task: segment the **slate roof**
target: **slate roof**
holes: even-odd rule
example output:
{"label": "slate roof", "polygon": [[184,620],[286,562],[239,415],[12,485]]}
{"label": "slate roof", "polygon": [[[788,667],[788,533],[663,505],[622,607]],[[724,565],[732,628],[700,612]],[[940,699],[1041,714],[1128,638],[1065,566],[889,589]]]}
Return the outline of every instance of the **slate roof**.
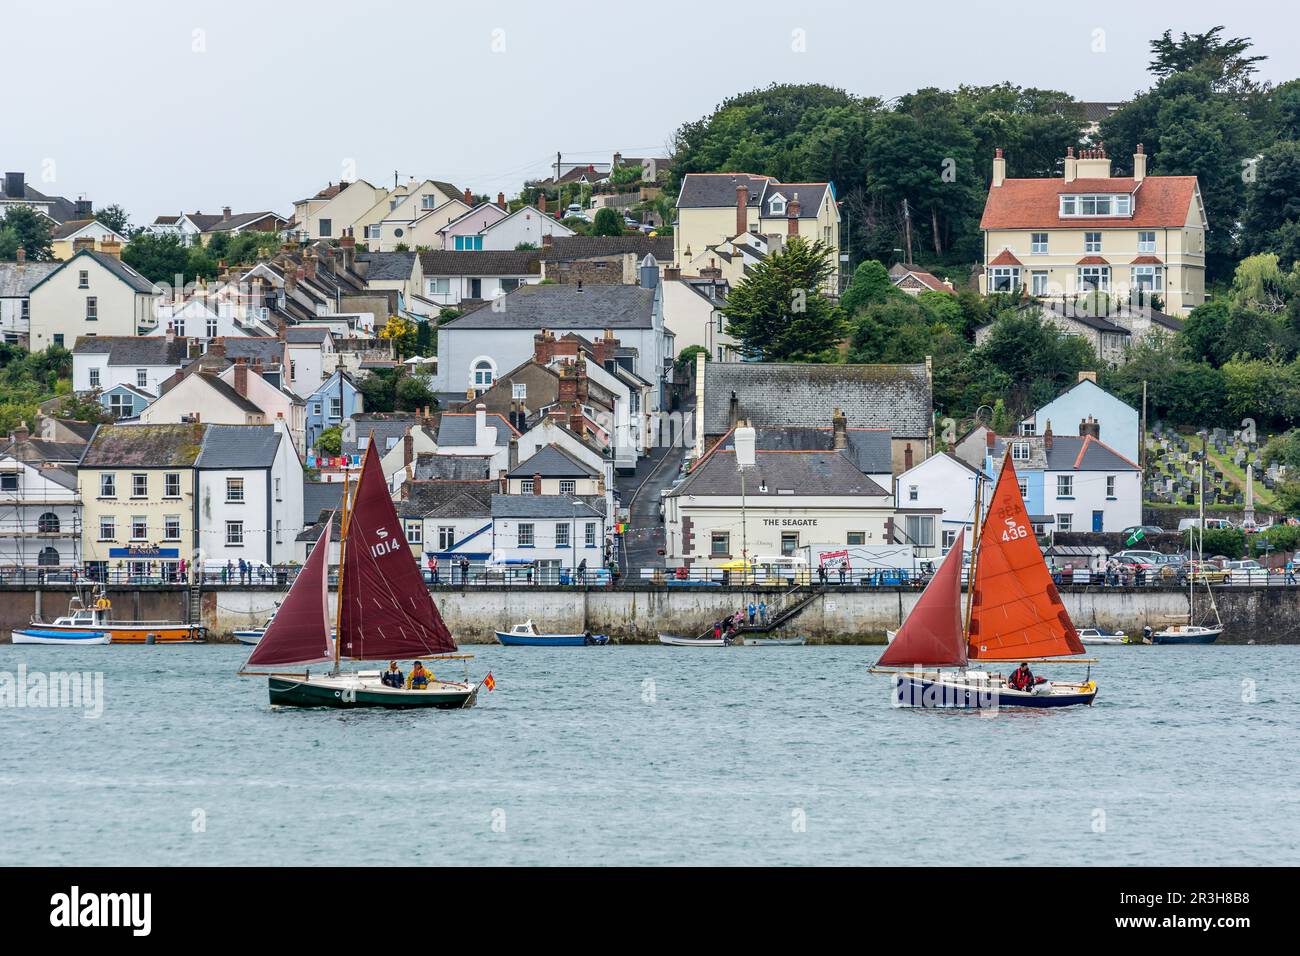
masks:
{"label": "slate roof", "polygon": [[330,329],[323,327],[301,327],[291,326],[285,329],[286,341],[290,344],[318,344],[324,342],[331,334]]}
{"label": "slate roof", "polygon": [[[850,428],[846,433],[848,447],[842,451],[863,473],[880,475],[892,473],[892,435],[887,429]],[[756,426],[756,448],[765,451],[833,451],[834,433],[832,427]],[[717,448],[734,452],[734,431],[722,439]]]}
{"label": "slate roof", "polygon": [[496,518],[579,518],[604,517],[603,513],[582,498],[563,495],[517,495],[493,494],[491,502],[491,517]]}
{"label": "slate roof", "polygon": [[108,354],[108,365],[133,367],[148,366],[166,366],[179,367],[187,361],[188,338],[181,336],[174,337],[170,342],[165,335],[150,336],[78,336],[72,351],[75,355]]}
{"label": "slate roof", "polygon": [[673,262],[673,237],[650,237],[642,235],[598,236],[577,236],[555,237],[550,246],[545,246],[540,250],[541,258],[546,261],[561,261],[636,253],[640,258],[649,253],[659,262]]}
{"label": "slate roof", "polygon": [[[1076,179],[1067,183],[1063,178],[1006,179],[1000,187],[990,187],[981,222],[981,229],[1110,228],[1183,228],[1196,194],[1197,180],[1196,176],[1146,176],[1140,184],[1131,177]],[[1059,194],[1128,193],[1133,194],[1133,215],[1129,217],[1060,217]]]}
{"label": "slate roof", "polygon": [[[746,470],[744,491],[748,499],[796,498],[802,496],[854,496],[888,497],[889,492],[865,475],[850,459],[840,452],[796,451],[766,451],[758,450],[754,467]],[[699,463],[687,479],[671,492],[670,496],[739,496],[741,492],[741,477],[733,451],[720,449]]]}
{"label": "slate roof", "polygon": [[346,455],[360,454],[359,443],[361,439],[368,438],[373,440],[381,457],[388,451],[388,440],[393,439],[400,442],[411,427],[419,423],[419,418],[414,415],[401,417],[383,418],[353,417],[356,440],[342,442],[342,453]]}
{"label": "slate roof", "polygon": [[736,207],[736,186],[744,183],[748,188],[748,208],[758,207],[769,180],[769,177],[743,173],[688,173],[683,180],[677,203],[678,208]]}
{"label": "slate roof", "polygon": [[[153,294],[159,291],[157,287],[138,272],[114,256],[90,249],[83,249],[61,264],[62,267],[70,267],[82,257],[89,257],[138,293]],[[38,285],[51,278],[54,273],[62,270],[56,269],[33,286]]]}
{"label": "slate roof", "polygon": [[68,220],[62,223],[50,233],[50,238],[55,241],[69,238],[82,229],[96,221],[94,218]]}
{"label": "slate roof", "polygon": [[1126,104],[1121,102],[1084,101],[1079,104],[1082,108],[1082,112],[1085,120],[1090,123],[1099,123],[1110,117],[1114,113]]}
{"label": "slate roof", "polygon": [[263,414],[263,410],[249,399],[242,395],[231,385],[212,372],[196,371],[172,388],[178,387],[191,378],[197,379],[210,387],[227,400],[243,411],[254,414]]}
{"label": "slate roof", "polygon": [[[800,207],[799,219],[817,218],[826,191],[831,188],[829,183],[781,183],[775,180],[769,180],[762,196],[761,216],[771,218],[773,214],[770,207],[771,199],[779,194],[787,203],[792,202],[797,194]],[[788,216],[788,211],[776,214],[777,218]],[[734,206],[734,186],[732,203]]]}
{"label": "slate roof", "polygon": [[403,486],[404,497],[395,503],[402,514],[410,516],[424,516],[436,511],[442,511],[445,505],[462,497],[466,497],[475,502],[480,513],[486,516],[491,496],[499,489],[495,479],[459,479],[451,480],[406,481]]}
{"label": "slate roof", "polygon": [[285,352],[285,342],[276,337],[262,336],[228,336],[223,339],[226,358],[232,361],[239,358],[245,358],[250,365],[260,359],[264,366],[279,365],[283,364]]}
{"label": "slate roof", "polygon": [[541,253],[537,250],[463,251],[435,250],[419,253],[423,272],[426,277],[457,276],[521,276],[538,274]]}
{"label": "slate roof", "polygon": [[485,480],[491,477],[491,456],[481,455],[449,455],[421,452],[415,457],[413,478],[417,481],[444,480]]}
{"label": "slate roof", "polygon": [[532,456],[508,473],[509,478],[531,478],[539,474],[544,478],[599,478],[598,472],[587,465],[578,461],[557,445],[551,444],[542,447]]}
{"label": "slate roof", "polygon": [[910,278],[915,280],[929,289],[936,291],[947,292],[953,291],[934,275],[924,270],[910,269],[900,263],[890,267],[889,274],[895,286]]}
{"label": "slate roof", "polygon": [[425,513],[425,517],[472,518],[489,518],[491,514],[491,498],[495,491],[495,483],[484,483],[483,487],[472,492],[462,492],[447,498],[439,503],[435,504]]}
{"label": "slate roof", "polygon": [[205,431],[211,425],[193,424],[136,424],[132,425],[101,425],[87,446],[79,464],[81,468],[118,467],[188,467],[193,465],[200,453]]}
{"label": "slate roof", "polygon": [[[344,482],[321,482],[303,481],[303,511],[304,525],[319,522],[322,511],[332,511],[341,508],[344,486]],[[321,532],[317,529],[316,536]]]}
{"label": "slate roof", "polygon": [[364,255],[369,264],[365,278],[369,281],[376,280],[397,281],[410,279],[418,252],[372,252]]}
{"label": "slate roof", "polygon": [[29,260],[22,265],[12,262],[0,262],[0,298],[25,297],[29,294],[31,288],[60,267],[63,262],[53,261],[34,262]]}
{"label": "slate roof", "polygon": [[53,462],[74,465],[78,462],[87,446],[76,442],[59,442],[36,438],[28,438],[27,440],[7,442],[1,450],[0,454],[8,455],[22,462],[32,464],[42,464]]}
{"label": "slate roof", "polygon": [[[438,429],[437,442],[438,446],[459,447],[475,445],[475,412],[452,413],[448,412],[442,415]],[[485,416],[487,427],[496,427],[496,446],[507,446],[511,438],[517,436],[518,432],[511,427],[507,419],[499,413],[489,413]]]}
{"label": "slate roof", "polygon": [[835,407],[843,411],[851,428],[885,428],[900,438],[920,438],[928,436],[932,427],[933,408],[931,388],[925,364],[892,365],[810,364],[711,362],[705,364],[704,423],[705,435],[722,435],[730,429],[730,399],[734,392],[738,401],[738,417],[749,419],[754,425],[788,425],[821,426],[829,424]]}
{"label": "slate roof", "polygon": [[282,437],[272,425],[243,425],[209,424],[206,429],[201,451],[195,463],[196,467],[207,469],[269,468],[273,465]]}
{"label": "slate roof", "polygon": [[199,226],[205,232],[224,232],[238,229],[268,217],[272,217],[282,223],[287,222],[283,217],[271,211],[258,211],[233,214],[227,220],[224,215],[206,216],[198,217],[204,220],[208,220],[208,224]]}
{"label": "slate roof", "polygon": [[1008,443],[1023,442],[1028,443],[1031,457],[1027,462],[1014,461],[1016,469],[1056,471],[1138,471],[1138,466],[1093,436],[1054,435],[1051,448],[1047,449],[1044,435],[997,438],[994,451],[994,468],[999,471]]}
{"label": "slate roof", "polygon": [[524,329],[567,328],[612,329],[653,328],[655,290],[627,285],[579,286],[571,284],[525,285],[495,301],[504,305],[495,309],[486,304],[442,326],[449,330],[472,329]]}

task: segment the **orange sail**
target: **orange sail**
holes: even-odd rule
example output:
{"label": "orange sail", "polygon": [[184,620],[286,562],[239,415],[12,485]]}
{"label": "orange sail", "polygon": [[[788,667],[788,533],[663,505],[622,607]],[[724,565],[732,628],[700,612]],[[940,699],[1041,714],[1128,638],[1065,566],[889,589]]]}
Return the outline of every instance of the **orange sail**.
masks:
{"label": "orange sail", "polygon": [[1013,660],[1084,653],[1084,648],[1051,579],[1031,525],[1008,449],[978,543],[968,651],[970,659]]}
{"label": "orange sail", "polygon": [[933,578],[928,584],[897,634],[878,662],[877,666],[965,666],[968,660],[961,616],[961,569],[964,541],[964,528]]}

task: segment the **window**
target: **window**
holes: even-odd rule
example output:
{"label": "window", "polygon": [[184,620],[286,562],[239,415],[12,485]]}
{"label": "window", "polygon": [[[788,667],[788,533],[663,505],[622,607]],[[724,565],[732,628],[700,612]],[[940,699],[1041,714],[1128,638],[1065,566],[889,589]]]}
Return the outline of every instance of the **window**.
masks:
{"label": "window", "polygon": [[1073,497],[1073,475],[1057,475],[1057,498],[1068,498]]}
{"label": "window", "polygon": [[1022,498],[1028,498],[1028,486],[1027,479],[1023,478],[1018,478],[1018,487]]}
{"label": "window", "polygon": [[118,418],[134,416],[134,408],[132,400],[128,395],[117,393],[109,395],[109,408],[113,415]]}
{"label": "window", "polygon": [[725,317],[723,313],[717,311],[716,316],[716,330],[719,335],[725,333]]}
{"label": "window", "polygon": [[1012,445],[1012,457],[1013,461],[1028,461],[1030,456],[1030,447],[1028,442],[1014,442]]}
{"label": "window", "polygon": [[1100,253],[1102,246],[1102,234],[1099,232],[1086,232],[1084,245],[1086,253]]}
{"label": "window", "polygon": [[570,479],[562,479],[559,483],[559,490],[561,495],[574,495],[576,492],[576,480]]}
{"label": "window", "polygon": [[450,285],[450,278],[444,277],[426,279],[426,283],[428,294],[433,295],[449,295],[451,290]]}
{"label": "window", "polygon": [[418,545],[422,543],[422,522],[418,519],[405,521],[405,529],[406,537],[409,544]]}
{"label": "window", "polygon": [[296,381],[296,360],[290,360],[290,381]]}
{"label": "window", "polygon": [[226,477],[226,499],[227,503],[242,503],[244,500],[244,478]]}
{"label": "window", "polygon": [[91,368],[89,371],[89,383],[92,388],[99,387],[101,383],[101,370],[98,368]]}
{"label": "window", "polygon": [[1056,530],[1060,532],[1068,532],[1072,530],[1072,513],[1061,513],[1056,515]]}
{"label": "window", "polygon": [[1139,253],[1155,253],[1156,249],[1156,233],[1153,231],[1139,231],[1138,236],[1138,249]]}
{"label": "window", "polygon": [[329,400],[329,415],[330,419],[342,419],[342,399],[336,397]]}
{"label": "window", "polygon": [[730,557],[730,538],[728,532],[721,532],[715,531],[711,533],[710,550],[711,557]]}
{"label": "window", "polygon": [[144,389],[148,387],[148,373],[147,369],[141,368],[136,370],[137,387]]}
{"label": "window", "polygon": [[116,539],[115,516],[101,516],[99,522],[99,541],[113,541]]}
{"label": "window", "polygon": [[512,383],[511,388],[511,396],[513,400],[526,400],[527,396],[527,387],[525,383]]}
{"label": "window", "polygon": [[847,533],[847,538],[846,542],[848,546],[860,546],[865,545],[866,532],[856,531],[851,531]]}
{"label": "window", "polygon": [[485,390],[491,387],[494,380],[494,368],[491,362],[485,359],[476,362],[473,368],[473,384],[475,388]]}
{"label": "window", "polygon": [[586,548],[595,548],[597,545],[597,523],[593,521],[589,521],[585,523],[585,530],[584,543]]}
{"label": "window", "polygon": [[60,529],[60,522],[58,516],[52,512],[46,512],[39,516],[37,524],[37,529],[39,533],[58,533]]}
{"label": "window", "polygon": [[102,473],[100,477],[100,485],[101,485],[99,497],[104,498],[116,498],[116,492],[115,473]]}
{"label": "window", "polygon": [[219,321],[217,317],[209,317],[206,321],[205,329],[207,338],[211,339],[217,337],[219,332]]}
{"label": "window", "polygon": [[136,515],[131,517],[131,541],[144,541],[148,539],[148,525],[147,516]]}
{"label": "window", "polygon": [[282,544],[282,521],[278,517],[275,521],[275,544]]}
{"label": "window", "polygon": [[6,472],[0,475],[0,490],[10,491],[14,491],[18,490],[18,477],[16,473],[12,472]]}
{"label": "window", "polygon": [[451,550],[455,543],[455,528],[452,526],[440,526],[438,529],[438,545],[439,551],[445,552]]}
{"label": "window", "polygon": [[1046,271],[1033,271],[1031,274],[1031,294],[1035,296],[1044,296],[1048,294],[1048,287],[1049,273]]}
{"label": "window", "polygon": [[518,526],[517,540],[520,547],[533,547],[535,542],[534,535],[534,523],[520,523]]}
{"label": "window", "polygon": [[366,226],[366,233],[365,237],[368,239],[380,239],[381,235],[381,226],[378,224],[374,224]]}
{"label": "window", "polygon": [[905,515],[905,530],[908,540],[920,547],[934,547],[934,517],[930,515]]}
{"label": "window", "polygon": [[431,210],[436,208],[436,197],[431,194],[421,196],[421,208],[424,210]]}
{"label": "window", "polygon": [[1112,498],[1116,497],[1116,476],[1110,475],[1106,477],[1106,498]]}
{"label": "window", "polygon": [[30,300],[25,298],[21,300],[20,309],[20,320],[27,323],[30,319]]}
{"label": "window", "polygon": [[499,281],[500,288],[503,293],[508,293],[516,290],[521,285],[521,280],[517,278],[501,278]]}
{"label": "window", "polygon": [[328,237],[332,235],[332,219],[323,218],[319,220],[319,233],[320,237]]}
{"label": "window", "polygon": [[277,476],[274,480],[274,496],[276,501],[278,502],[282,501],[281,488],[281,478]]}
{"label": "window", "polygon": [[86,299],[86,313],[85,317],[86,321],[97,321],[97,297],[89,296]]}
{"label": "window", "polygon": [[788,556],[795,554],[799,545],[799,536],[798,532],[783,532],[781,536],[781,555]]}
{"label": "window", "polygon": [[164,498],[179,498],[181,495],[181,486],[180,481],[181,477],[179,473],[164,473]]}
{"label": "window", "polygon": [[1076,215],[1077,201],[1077,197],[1072,195],[1062,195],[1060,198],[1060,216],[1071,216]]}
{"label": "window", "polygon": [[1078,287],[1080,291],[1109,291],[1110,285],[1110,270],[1108,266],[1083,266],[1078,268]]}
{"label": "window", "polygon": [[957,531],[953,529],[944,529],[942,532],[942,549],[945,554],[953,547],[956,541]]}
{"label": "window", "polygon": [[570,525],[567,523],[557,523],[555,527],[555,547],[569,547],[570,543]]}
{"label": "window", "polygon": [[520,485],[521,494],[526,495],[532,495],[537,493],[535,482],[535,480],[530,478],[531,479],[522,479]]}
{"label": "window", "polygon": [[242,547],[244,543],[244,524],[242,520],[232,520],[226,522],[226,547]]}
{"label": "window", "polygon": [[87,270],[79,271],[78,289],[87,289],[89,286],[88,278],[89,274]]}
{"label": "window", "polygon": [[169,541],[179,541],[181,538],[181,520],[179,515],[169,515],[164,517],[164,540]]}
{"label": "window", "polygon": [[482,251],[482,236],[455,236],[454,247],[456,251]]}
{"label": "window", "polygon": [[1163,291],[1163,268],[1156,266],[1145,265],[1141,266],[1134,266],[1132,270],[1132,283],[1134,288],[1147,292],[1158,292]]}
{"label": "window", "polygon": [[917,501],[919,498],[919,487],[916,485],[910,485],[908,488],[908,501]]}
{"label": "window", "polygon": [[131,498],[148,498],[148,477],[147,473],[133,473],[131,477],[132,479],[132,485]]}
{"label": "window", "polygon": [[1016,267],[1001,266],[989,268],[988,288],[990,292],[1012,292],[1018,289],[1020,284],[1019,277],[1020,270]]}
{"label": "window", "polygon": [[1048,233],[1044,232],[1036,232],[1031,234],[1031,253],[1035,255],[1044,255],[1048,254]]}
{"label": "window", "polygon": [[1132,196],[1128,194],[1083,194],[1081,195],[1061,195],[1060,200],[1060,216],[1129,216],[1132,211]]}

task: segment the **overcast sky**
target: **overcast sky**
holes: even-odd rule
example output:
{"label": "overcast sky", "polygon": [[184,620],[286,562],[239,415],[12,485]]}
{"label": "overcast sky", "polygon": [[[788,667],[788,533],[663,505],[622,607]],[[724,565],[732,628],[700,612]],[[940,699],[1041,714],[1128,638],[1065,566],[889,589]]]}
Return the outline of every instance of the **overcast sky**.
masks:
{"label": "overcast sky", "polygon": [[1225,21],[1230,35],[1250,35],[1269,60],[1260,73],[1275,82],[1300,76],[1299,14],[1275,2],[1184,0],[1180,4],[1096,3],[1109,13],[1044,2],[945,0],[905,3],[662,0],[574,4],[536,0],[477,0],[473,2],[166,0],[45,0],[3,13],[5,80],[0,96],[0,166],[21,171],[43,192],[124,204],[136,225],[179,211],[290,211],[292,203],[350,170],[379,185],[407,175],[447,180],[482,193],[514,193],[529,176],[544,175],[557,150],[575,161],[606,161],[615,149],[630,155],[661,153],[677,125],[708,113],[728,95],[775,82],[823,82],[860,94],[890,97],[922,87],[1000,82],[1062,89],[1087,100],[1123,99],[1147,84],[1148,41],[1168,28],[1198,32]]}

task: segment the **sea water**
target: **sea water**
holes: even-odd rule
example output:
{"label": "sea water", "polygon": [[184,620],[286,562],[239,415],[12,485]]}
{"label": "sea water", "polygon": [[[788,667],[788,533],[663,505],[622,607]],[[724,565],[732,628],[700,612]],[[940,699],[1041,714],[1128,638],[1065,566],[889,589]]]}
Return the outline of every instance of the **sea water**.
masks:
{"label": "sea water", "polygon": [[[248,649],[236,646],[18,647],[0,645],[0,674],[102,674],[102,706],[0,706],[0,864],[156,865],[265,864],[1286,864],[1300,856],[1300,646],[1089,647],[1101,693],[1092,707],[987,714],[894,709],[889,678],[866,673],[879,647],[718,648],[473,648],[472,677],[492,671],[498,683],[472,710],[403,712],[272,709],[264,680],[234,676]],[[1037,665],[1049,677],[1083,678],[1083,665]],[[461,677],[461,663],[435,664],[439,676]]]}

